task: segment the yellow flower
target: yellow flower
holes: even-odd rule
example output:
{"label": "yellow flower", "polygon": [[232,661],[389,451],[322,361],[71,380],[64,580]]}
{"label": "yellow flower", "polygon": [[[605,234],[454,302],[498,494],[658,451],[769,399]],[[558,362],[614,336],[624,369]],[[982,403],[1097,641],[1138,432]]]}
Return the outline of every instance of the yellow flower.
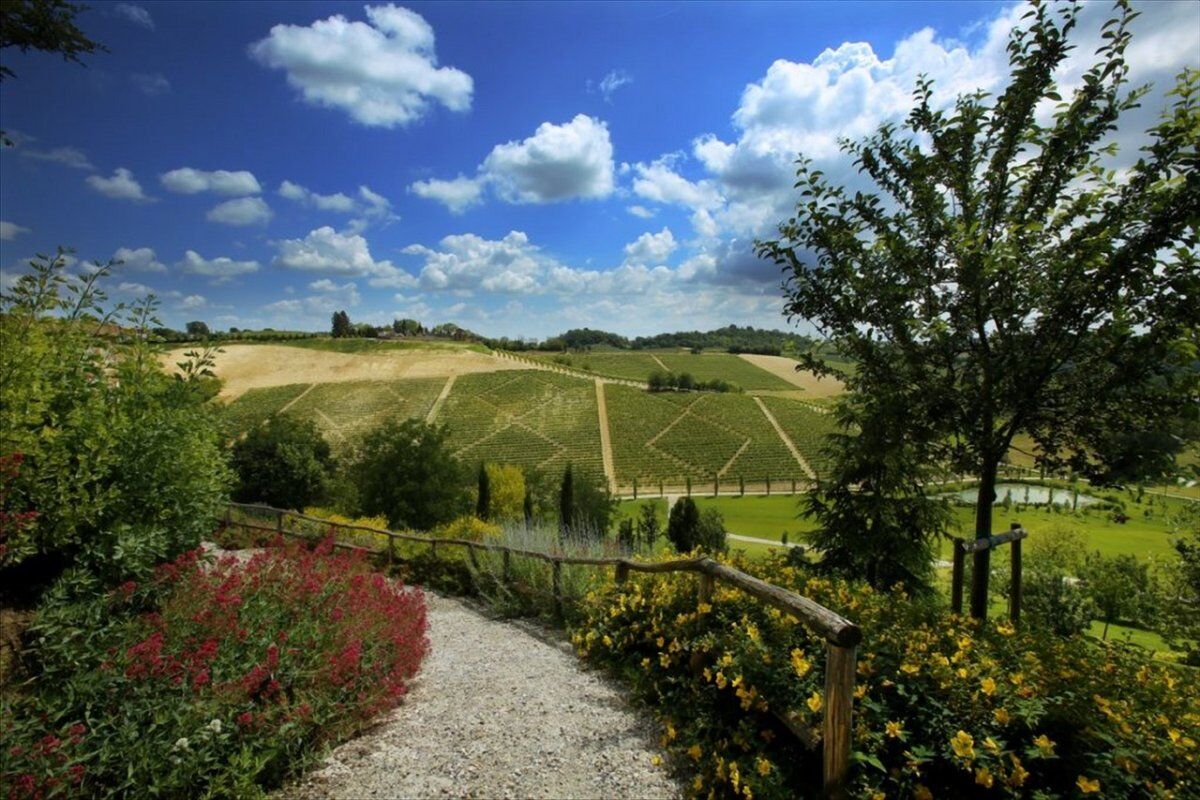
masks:
{"label": "yellow flower", "polygon": [[666,727],[666,740],[671,741],[675,739],[677,735],[677,731],[671,723],[668,723]]}
{"label": "yellow flower", "polygon": [[670,655],[664,652],[660,654],[659,660],[661,667],[668,667],[670,664]]}
{"label": "yellow flower", "polygon": [[1032,743],[1037,747],[1040,752],[1042,757],[1047,758],[1055,756],[1054,751],[1056,744],[1044,734],[1037,736]]}
{"label": "yellow flower", "polygon": [[687,751],[688,755],[694,760],[699,761],[702,755],[702,751],[701,747],[697,744],[693,744]]}
{"label": "yellow flower", "polygon": [[900,666],[901,671],[909,675],[916,675],[920,670],[920,665],[915,663],[905,663]]}
{"label": "yellow flower", "polygon": [[659,755],[654,755],[651,759],[652,765],[656,766],[660,766],[662,763],[662,759]]}
{"label": "yellow flower", "polygon": [[665,642],[664,637],[659,636],[656,640],[656,646],[660,649],[663,647]]}
{"label": "yellow flower", "polygon": [[1010,754],[1013,767],[1007,782],[1010,786],[1019,787],[1023,785],[1029,774],[1024,768],[1017,756]]}
{"label": "yellow flower", "polygon": [[955,736],[950,739],[950,743],[956,755],[960,758],[969,760],[974,758],[974,752],[973,747],[974,741],[972,736],[965,731],[959,730]]}
{"label": "yellow flower", "polygon": [[820,712],[823,704],[821,694],[815,690],[806,703],[810,710],[814,713]]}
{"label": "yellow flower", "polygon": [[1077,781],[1077,785],[1082,794],[1097,793],[1100,791],[1100,783],[1098,779],[1089,779],[1081,774]]}
{"label": "yellow flower", "polygon": [[967,668],[958,668],[957,673],[958,677],[962,679],[966,679],[969,674]]}
{"label": "yellow flower", "polygon": [[727,680],[722,671],[717,671],[715,678],[715,682],[719,689],[724,689],[727,684]]}
{"label": "yellow flower", "polygon": [[977,769],[975,776],[975,782],[978,784],[990,789],[993,785],[994,779],[987,766]]}
{"label": "yellow flower", "polygon": [[888,721],[885,726],[887,736],[891,738],[900,738],[903,734],[903,727],[901,723],[892,721]]}
{"label": "yellow flower", "polygon": [[1006,725],[1010,722],[1011,718],[1008,711],[1002,707],[994,710],[993,715],[997,724]]}
{"label": "yellow flower", "polygon": [[804,658],[803,652],[799,649],[794,649],[791,653],[791,662],[793,669],[798,677],[802,677],[810,671],[812,665],[808,660]]}
{"label": "yellow flower", "polygon": [[611,637],[606,634],[602,639],[603,644],[607,647],[611,647],[613,643]]}
{"label": "yellow flower", "polygon": [[756,766],[757,771],[760,776],[765,776],[769,774],[771,770],[771,765],[769,761],[761,757],[757,759]]}
{"label": "yellow flower", "polygon": [[983,679],[981,682],[981,691],[986,695],[990,696],[994,694],[996,690],[996,683],[992,678],[988,677]]}

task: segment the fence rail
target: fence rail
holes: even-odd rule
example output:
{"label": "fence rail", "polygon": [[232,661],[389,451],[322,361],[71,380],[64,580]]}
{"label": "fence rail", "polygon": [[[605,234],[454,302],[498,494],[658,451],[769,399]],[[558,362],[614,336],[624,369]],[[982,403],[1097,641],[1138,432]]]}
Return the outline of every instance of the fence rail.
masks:
{"label": "fence rail", "polygon": [[[858,643],[862,640],[861,628],[811,599],[774,585],[736,569],[704,557],[657,562],[645,562],[619,557],[588,557],[528,550],[494,543],[442,537],[434,537],[361,525],[340,523],[265,505],[230,503],[221,522],[226,526],[307,538],[305,534],[288,530],[283,522],[290,518],[314,523],[330,528],[364,532],[387,537],[386,551],[336,542],[337,547],[383,555],[392,563],[396,560],[395,542],[399,540],[427,544],[435,554],[438,545],[465,547],[474,563],[479,550],[502,555],[506,569],[513,555],[547,562],[551,567],[556,613],[562,618],[561,569],[563,564],[614,568],[615,582],[623,585],[630,572],[653,573],[689,572],[698,574],[698,603],[711,603],[716,581],[722,581],[793,617],[826,640],[825,699],[822,726],[823,783],[825,795],[832,798],[844,798],[851,751],[852,715]],[[275,518],[275,526],[256,524],[233,518],[233,510]]]}

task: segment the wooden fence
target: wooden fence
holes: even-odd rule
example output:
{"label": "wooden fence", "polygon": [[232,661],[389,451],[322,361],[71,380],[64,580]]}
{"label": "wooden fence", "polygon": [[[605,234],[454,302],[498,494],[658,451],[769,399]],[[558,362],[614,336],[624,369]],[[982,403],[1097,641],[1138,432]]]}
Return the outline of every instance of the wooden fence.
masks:
{"label": "wooden fence", "polygon": [[[314,523],[329,528],[359,531],[387,537],[386,552],[339,542],[336,547],[385,555],[390,565],[397,560],[395,542],[399,540],[426,544],[435,556],[439,545],[465,547],[473,565],[478,565],[478,551],[501,554],[504,580],[508,580],[511,557],[516,556],[543,561],[550,565],[556,615],[562,619],[561,569],[564,564],[613,568],[616,584],[624,584],[630,572],[657,573],[690,572],[698,575],[698,603],[711,603],[716,582],[721,581],[742,590],[757,600],[792,616],[826,641],[825,686],[822,727],[823,786],[826,797],[843,799],[852,746],[852,712],[858,646],[863,636],[858,626],[814,601],[707,558],[680,559],[661,562],[643,562],[617,557],[582,557],[528,550],[488,542],[426,536],[359,525],[344,524],[264,505],[230,504],[222,521],[225,526],[302,537],[307,535],[288,530],[284,523],[289,518]],[[263,525],[232,519],[234,510],[275,518],[275,525]]]}

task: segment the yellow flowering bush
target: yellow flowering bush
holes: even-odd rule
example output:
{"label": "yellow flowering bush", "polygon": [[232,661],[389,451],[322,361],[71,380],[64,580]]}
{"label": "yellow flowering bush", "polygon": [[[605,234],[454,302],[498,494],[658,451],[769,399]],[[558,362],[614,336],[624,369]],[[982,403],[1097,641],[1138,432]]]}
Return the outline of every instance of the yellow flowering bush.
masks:
{"label": "yellow flowering bush", "polygon": [[[905,596],[899,587],[890,593],[813,575],[780,559],[733,565],[813,599],[859,623],[865,635],[858,652],[851,792],[860,797],[1109,797],[1154,798],[1200,796],[1200,683],[1189,669],[1155,663],[1136,652],[1083,639],[1037,636],[1002,622],[977,623]],[[825,643],[790,617],[718,582],[711,603],[697,604],[697,578],[689,575],[635,575],[622,586],[609,585],[590,594],[572,638],[579,654],[624,676],[642,698],[658,710],[671,734],[663,744],[697,775],[690,787],[694,796],[762,798],[816,794],[820,787],[820,748],[804,749],[794,732],[819,743],[823,708]]]}

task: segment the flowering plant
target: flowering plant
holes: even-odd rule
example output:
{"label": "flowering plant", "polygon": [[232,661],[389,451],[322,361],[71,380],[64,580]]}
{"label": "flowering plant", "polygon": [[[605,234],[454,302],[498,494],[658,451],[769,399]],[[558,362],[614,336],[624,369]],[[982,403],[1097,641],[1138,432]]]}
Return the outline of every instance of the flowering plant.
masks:
{"label": "flowering plant", "polygon": [[127,581],[99,602],[48,608],[32,627],[36,640],[31,655],[37,672],[31,690],[5,703],[3,729],[6,750],[3,783],[11,797],[35,797],[66,793],[96,796],[151,794],[170,796],[253,796],[292,773],[324,745],[347,737],[373,716],[399,702],[428,649],[424,596],[369,571],[361,555],[333,552],[329,538],[313,549],[280,542],[242,561],[230,555],[208,562],[195,550],[159,567],[153,578],[142,584]]}

